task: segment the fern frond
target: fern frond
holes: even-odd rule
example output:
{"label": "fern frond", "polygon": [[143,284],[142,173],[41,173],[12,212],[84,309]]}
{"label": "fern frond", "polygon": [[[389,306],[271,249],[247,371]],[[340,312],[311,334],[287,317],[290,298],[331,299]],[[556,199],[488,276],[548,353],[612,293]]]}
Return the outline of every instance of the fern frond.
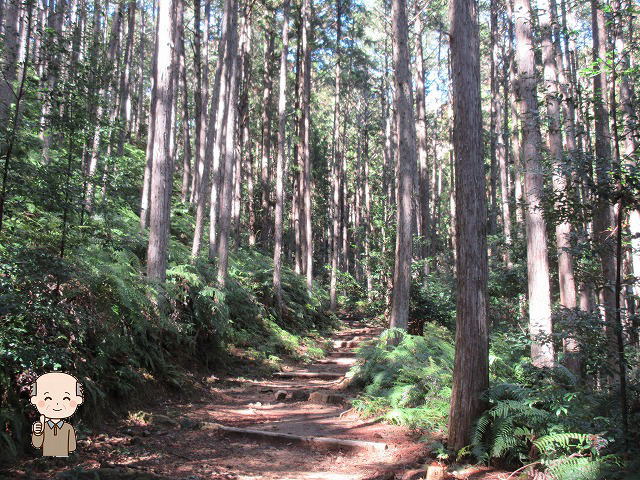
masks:
{"label": "fern frond", "polygon": [[591,444],[593,435],[581,433],[557,433],[555,434],[546,435],[537,439],[533,442],[540,452],[544,453],[561,448],[567,450],[571,448],[577,448],[581,449],[588,448]]}

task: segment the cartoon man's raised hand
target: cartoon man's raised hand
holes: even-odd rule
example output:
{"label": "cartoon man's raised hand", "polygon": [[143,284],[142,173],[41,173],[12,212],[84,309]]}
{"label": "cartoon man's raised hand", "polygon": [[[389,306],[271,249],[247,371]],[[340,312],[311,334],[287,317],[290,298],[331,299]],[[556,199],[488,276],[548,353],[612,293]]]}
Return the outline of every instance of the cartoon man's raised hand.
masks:
{"label": "cartoon man's raised hand", "polygon": [[40,415],[40,420],[33,423],[32,430],[33,428],[33,433],[36,435],[41,435],[44,429],[44,424],[46,420],[45,416],[44,415]]}

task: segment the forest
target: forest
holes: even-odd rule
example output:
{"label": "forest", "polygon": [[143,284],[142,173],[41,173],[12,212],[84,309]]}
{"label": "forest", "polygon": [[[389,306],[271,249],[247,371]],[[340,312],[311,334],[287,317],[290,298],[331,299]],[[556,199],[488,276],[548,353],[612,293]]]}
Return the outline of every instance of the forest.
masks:
{"label": "forest", "polygon": [[[640,2],[629,0],[0,0],[0,479],[115,480],[266,480],[517,479],[552,480],[640,479],[640,67]],[[34,399],[38,377],[54,370],[75,376],[82,403],[68,422],[74,426],[78,449],[65,458],[43,457],[32,438],[46,427]]]}

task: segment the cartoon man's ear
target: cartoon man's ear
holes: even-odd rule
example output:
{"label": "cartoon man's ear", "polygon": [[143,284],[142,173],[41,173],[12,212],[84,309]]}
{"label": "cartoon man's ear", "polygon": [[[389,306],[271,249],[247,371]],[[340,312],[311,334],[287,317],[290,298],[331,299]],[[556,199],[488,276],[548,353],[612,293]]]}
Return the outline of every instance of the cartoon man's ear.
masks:
{"label": "cartoon man's ear", "polygon": [[83,390],[81,385],[77,380],[76,383],[76,394],[79,398],[78,405],[82,404],[84,400]]}
{"label": "cartoon man's ear", "polygon": [[30,401],[33,405],[34,404],[36,403],[37,389],[37,382],[35,382],[31,385],[30,390]]}

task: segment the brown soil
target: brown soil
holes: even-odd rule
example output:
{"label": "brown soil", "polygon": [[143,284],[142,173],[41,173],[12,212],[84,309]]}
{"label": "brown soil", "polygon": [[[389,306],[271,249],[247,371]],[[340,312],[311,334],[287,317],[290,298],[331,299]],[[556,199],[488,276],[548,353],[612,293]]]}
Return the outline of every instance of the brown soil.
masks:
{"label": "brown soil", "polygon": [[[78,451],[67,458],[39,458],[26,460],[0,477],[13,480],[50,479],[74,467],[101,473],[87,478],[148,478],[146,474],[185,480],[213,480],[224,479],[247,480],[375,480],[402,478],[405,471],[420,467],[428,458],[426,445],[418,441],[419,435],[405,428],[360,418],[344,404],[313,404],[303,399],[313,391],[333,391],[351,398],[355,394],[343,379],[281,378],[272,377],[263,379],[251,379],[240,377],[213,378],[202,398],[194,402],[169,400],[151,410],[151,415],[139,420],[129,418],[105,427],[102,433],[79,441]],[[305,366],[290,364],[285,371],[346,373],[356,360],[352,354],[356,342],[361,344],[378,335],[381,328],[368,327],[356,321],[347,321],[343,329],[334,335],[334,351],[324,360]],[[328,450],[297,443],[241,436],[208,427],[211,422],[229,426],[303,435],[386,443],[388,448],[384,451],[335,449]],[[281,390],[289,393],[286,399],[276,401],[276,393]]]}

